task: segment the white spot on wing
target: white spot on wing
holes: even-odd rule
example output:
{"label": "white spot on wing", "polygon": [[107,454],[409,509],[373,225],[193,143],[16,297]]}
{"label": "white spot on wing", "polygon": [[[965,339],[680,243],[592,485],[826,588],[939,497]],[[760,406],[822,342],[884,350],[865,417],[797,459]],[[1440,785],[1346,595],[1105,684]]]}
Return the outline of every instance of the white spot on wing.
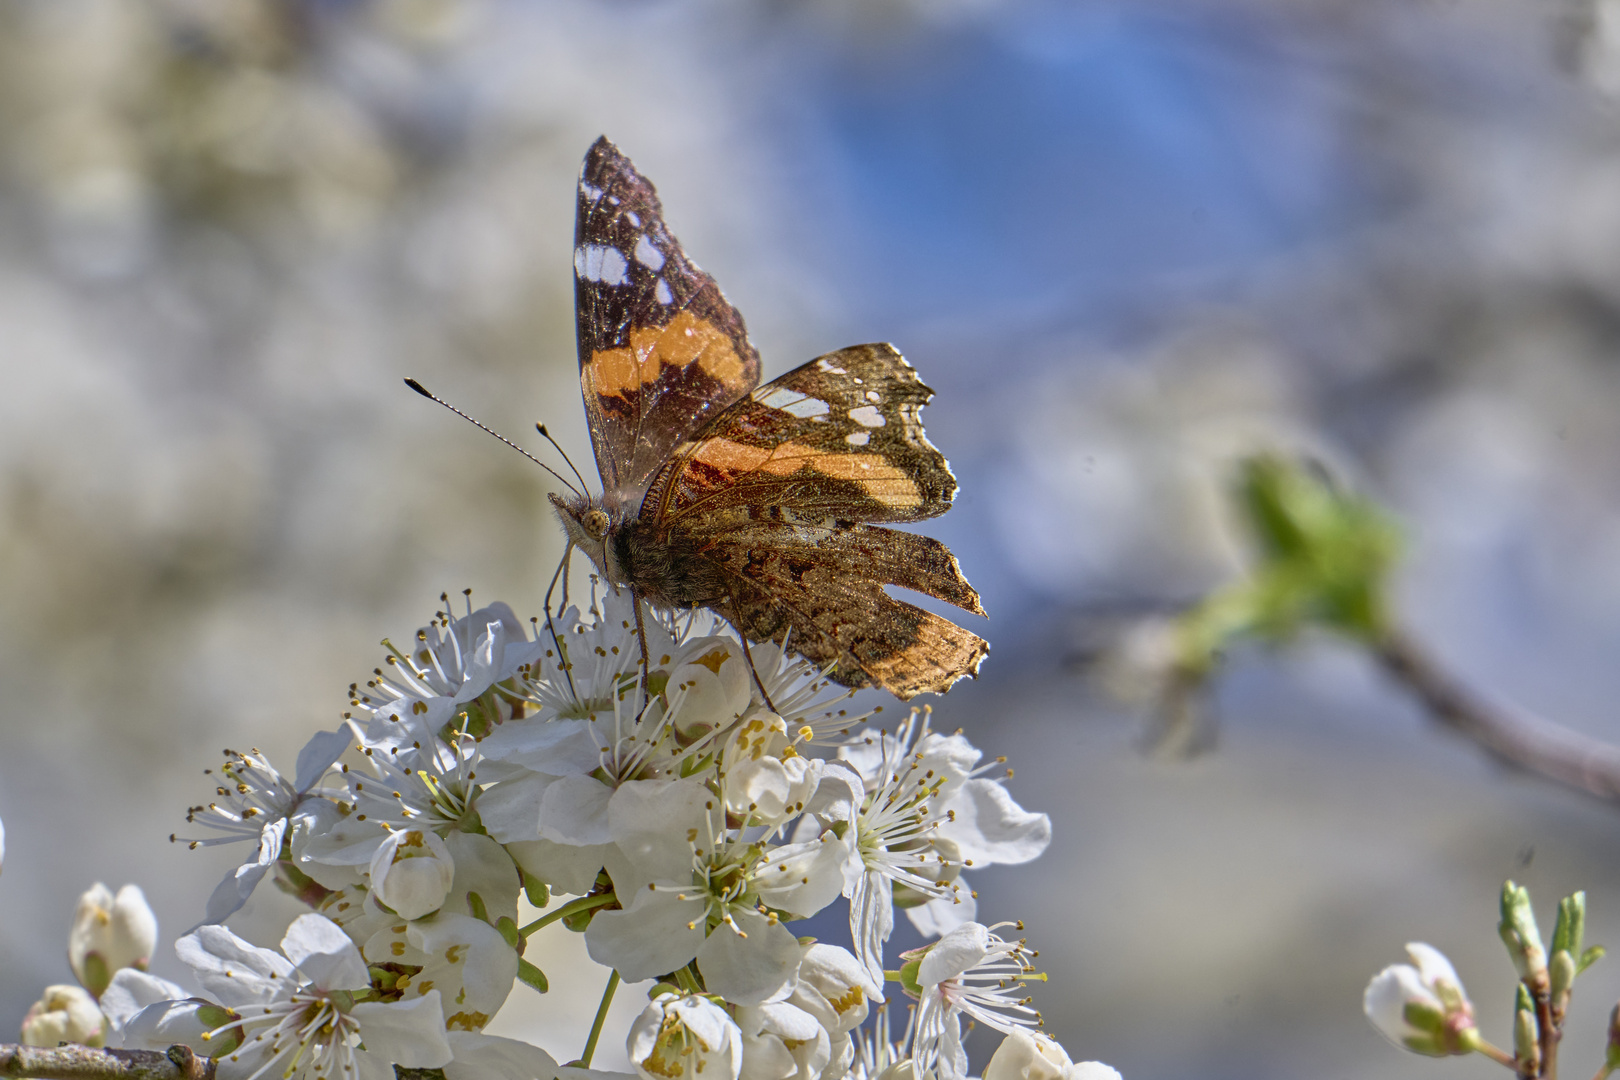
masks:
{"label": "white spot on wing", "polygon": [[639,227],[641,223],[639,216],[635,211],[627,211],[625,215],[633,226]]}
{"label": "white spot on wing", "polygon": [[848,414],[850,418],[865,427],[873,428],[886,426],[886,418],[882,416],[879,410],[876,406],[869,405],[850,409]]}
{"label": "white spot on wing", "polygon": [[625,285],[628,281],[627,271],[628,263],[622,253],[613,247],[601,245],[583,245],[575,251],[575,268],[578,275],[586,280],[597,281],[610,285]]}
{"label": "white spot on wing", "polygon": [[879,403],[881,400],[881,395],[876,391],[868,390],[865,395],[867,400],[873,403]]}
{"label": "white spot on wing", "polygon": [[845,441],[849,444],[855,446],[864,446],[868,444],[870,440],[870,436],[869,432],[861,431],[845,435]]}
{"label": "white spot on wing", "polygon": [[665,262],[665,255],[653,245],[647,236],[643,235],[638,238],[634,252],[635,259],[650,270],[657,272],[662,269]]}
{"label": "white spot on wing", "polygon": [[843,375],[847,373],[846,369],[839,367],[830,360],[825,358],[817,360],[817,367],[822,371],[826,373]]}
{"label": "white spot on wing", "polygon": [[593,186],[582,181],[579,186],[580,193],[585,196],[587,200],[593,203],[599,200],[603,194],[602,189]]}
{"label": "white spot on wing", "polygon": [[753,393],[754,400],[771,408],[777,409],[799,418],[810,418],[827,414],[830,410],[826,402],[808,396],[784,387],[763,387]]}
{"label": "white spot on wing", "polygon": [[665,279],[659,278],[656,285],[655,292],[655,297],[660,304],[667,305],[671,304],[673,301],[672,293]]}

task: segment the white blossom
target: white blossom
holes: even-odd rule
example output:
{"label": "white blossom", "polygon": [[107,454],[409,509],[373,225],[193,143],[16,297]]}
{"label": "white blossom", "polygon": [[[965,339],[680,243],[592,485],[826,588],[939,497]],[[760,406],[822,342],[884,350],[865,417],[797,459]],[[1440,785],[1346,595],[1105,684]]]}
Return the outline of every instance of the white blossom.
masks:
{"label": "white blossom", "polygon": [[144,970],[148,965],[157,941],[157,921],[140,888],[133,884],[123,886],[115,896],[106,885],[98,882],[81,896],[69,935],[68,956],[70,966],[83,987],[98,998],[118,970],[128,967]]}
{"label": "white blossom", "polygon": [[366,941],[361,952],[372,965],[386,965],[390,974],[383,977],[382,989],[407,1003],[427,996],[444,1006],[443,1025],[451,1030],[474,1031],[482,1029],[500,1008],[513,988],[518,968],[518,955],[495,928],[482,920],[463,914],[440,912],[430,917],[410,922],[390,921]]}
{"label": "white blossom", "polygon": [[632,1025],[626,1043],[632,1065],[643,1080],[672,1080],[677,1077],[691,1080],[738,1080],[742,1064],[742,1033],[730,1015],[706,996],[665,994],[652,1001]]}
{"label": "white blossom", "polygon": [[1472,1053],[1481,1043],[1473,1017],[1473,1008],[1450,961],[1430,945],[1410,942],[1405,948],[1414,965],[1399,964],[1387,967],[1371,980],[1364,994],[1364,1011],[1371,1022],[1389,1040],[1402,1048],[1433,1057]]}
{"label": "white blossom", "polygon": [[[914,709],[893,735],[878,731],[861,732],[839,748],[839,759],[859,780],[849,782],[860,809],[851,823],[856,857],[846,870],[844,895],[850,899],[851,933],[857,952],[875,978],[881,978],[883,945],[892,933],[894,907],[903,902],[919,929],[942,934],[977,914],[970,894],[958,882],[963,867],[1029,861],[1045,850],[1051,836],[1048,816],[1022,810],[998,781],[980,775],[1005,763],[1003,758],[980,767],[981,752],[959,734],[942,736],[930,730],[930,711]],[[825,827],[844,811],[831,812],[821,792],[812,808]],[[827,792],[835,791],[840,778],[829,768]]]}
{"label": "white blossom", "polygon": [[218,1058],[220,1080],[253,1080],[275,1069],[287,1080],[391,1080],[394,1065],[437,1069],[452,1059],[437,992],[390,1001],[355,1001],[357,992],[371,990],[370,975],[358,949],[337,925],[320,915],[306,914],[293,921],[281,943],[285,956],[250,945],[222,926],[206,925],[179,939],[176,950],[215,1000],[241,1015],[202,1037],[207,1041],[240,1029],[242,1044]]}
{"label": "white blossom", "polygon": [[881,984],[873,981],[863,964],[845,948],[823,943],[813,943],[805,947],[795,988],[787,1002],[813,1015],[829,1035],[829,1064],[823,1074],[824,1080],[835,1080],[848,1070],[856,1055],[854,1034],[868,1016],[872,1003],[883,1004]]}
{"label": "white blossom", "polygon": [[[522,714],[524,706],[515,690],[518,679],[543,654],[542,642],[532,638],[509,606],[500,602],[472,612],[469,599],[467,614],[453,621],[445,611],[438,612],[430,624],[417,630],[409,653],[385,640],[387,672],[378,667],[363,688],[351,686],[351,703],[365,713],[364,738],[369,745],[409,746],[423,727],[436,735],[448,728],[482,738],[507,719]],[[447,594],[439,598],[448,605]]]}
{"label": "white blossom", "polygon": [[21,1042],[27,1046],[54,1047],[63,1042],[99,1047],[104,1043],[107,1023],[97,1003],[85,989],[69,984],[48,986],[41,998],[27,1012],[21,1026]]}
{"label": "white blossom", "polygon": [[845,843],[830,830],[811,841],[773,847],[729,835],[721,800],[696,780],[648,780],[623,784],[613,796],[610,813],[614,846],[608,867],[623,909],[598,912],[585,934],[591,956],[633,980],[671,972],[696,958],[708,989],[737,1004],[760,1004],[783,997],[792,989],[801,954],[796,937],[782,925],[778,911],[800,916],[813,914],[839,895]]}
{"label": "white blossom", "polygon": [[319,732],[299,751],[294,778],[290,782],[256,749],[245,755],[226,751],[214,802],[189,809],[186,821],[213,829],[218,835],[196,839],[171,836],[171,840],[186,840],[192,848],[251,841],[255,851],[246,861],[229,871],[209,898],[203,921],[217,924],[242,907],[270,868],[281,858],[289,829],[332,807],[315,788],[350,744],[350,734],[345,727],[332,732]]}
{"label": "white blossom", "polygon": [[967,1076],[967,1057],[961,1041],[960,1015],[1005,1032],[1039,1023],[1039,1016],[1023,993],[1023,981],[1038,977],[1028,963],[1029,957],[1021,942],[1007,942],[994,932],[1006,923],[991,928],[978,923],[966,923],[952,930],[932,945],[903,954],[915,981],[919,1001],[910,1055],[917,1076],[961,1080]]}

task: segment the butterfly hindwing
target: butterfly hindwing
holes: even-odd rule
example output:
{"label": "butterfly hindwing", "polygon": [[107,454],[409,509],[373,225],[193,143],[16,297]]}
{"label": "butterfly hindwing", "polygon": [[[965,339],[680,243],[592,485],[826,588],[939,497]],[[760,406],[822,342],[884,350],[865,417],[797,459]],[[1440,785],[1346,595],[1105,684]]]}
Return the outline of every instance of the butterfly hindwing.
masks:
{"label": "butterfly hindwing", "polygon": [[581,383],[597,464],[606,491],[636,497],[673,450],[758,384],[760,365],[740,314],[725,300],[714,280],[691,262],[665,224],[656,190],[609,141],[602,137],[588,152],[579,182],[574,260]]}
{"label": "butterfly hindwing", "polygon": [[976,593],[962,576],[956,561],[943,544],[926,537],[874,527],[858,525],[816,533],[799,527],[791,538],[784,527],[738,531],[729,542],[716,546],[715,556],[727,570],[728,597],[722,611],[748,638],[783,640],[841,684],[854,688],[877,686],[905,700],[921,692],[943,693],[959,678],[975,674],[989,647],[983,639],[939,616],[886,594],[885,583],[921,591],[983,615]]}

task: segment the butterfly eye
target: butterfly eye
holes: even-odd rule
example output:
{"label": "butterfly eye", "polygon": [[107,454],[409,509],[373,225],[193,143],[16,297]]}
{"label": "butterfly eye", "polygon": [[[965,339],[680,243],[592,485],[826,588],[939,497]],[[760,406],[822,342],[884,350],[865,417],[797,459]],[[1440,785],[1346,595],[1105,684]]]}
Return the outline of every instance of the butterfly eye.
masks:
{"label": "butterfly eye", "polygon": [[581,524],[588,535],[595,540],[601,540],[607,535],[610,525],[609,515],[601,509],[592,509],[582,516]]}

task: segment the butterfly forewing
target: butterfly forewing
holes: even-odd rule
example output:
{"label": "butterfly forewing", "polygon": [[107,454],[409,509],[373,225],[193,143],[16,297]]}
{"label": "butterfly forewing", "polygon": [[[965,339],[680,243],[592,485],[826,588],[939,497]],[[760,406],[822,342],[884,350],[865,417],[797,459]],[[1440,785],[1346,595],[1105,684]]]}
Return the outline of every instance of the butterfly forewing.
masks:
{"label": "butterfly forewing", "polygon": [[578,188],[574,265],[581,383],[599,472],[606,490],[636,497],[674,449],[758,384],[760,365],[740,314],[726,301],[712,278],[691,263],[665,225],[655,189],[605,137],[587,153]]}
{"label": "butterfly forewing", "polygon": [[716,605],[750,638],[788,639],[796,650],[848,686],[877,685],[905,698],[922,691],[942,691],[959,677],[975,672],[988,647],[982,639],[950,622],[886,594],[886,584],[915,590],[983,615],[979,600],[944,543],[863,523],[922,520],[948,510],[956,485],[946,460],[926,439],[919,413],[933,393],[892,345],[874,344],[850,347],[809,362],[734,404],[671,462],[653,482],[641,515],[717,566],[725,595]]}
{"label": "butterfly forewing", "polygon": [[946,460],[926,439],[919,412],[933,394],[899,352],[886,343],[852,346],[809,362],[751,393],[681,450],[655,481],[643,511],[702,532],[707,518],[731,507],[780,506],[808,519],[897,522],[923,520],[946,512],[957,485]]}

